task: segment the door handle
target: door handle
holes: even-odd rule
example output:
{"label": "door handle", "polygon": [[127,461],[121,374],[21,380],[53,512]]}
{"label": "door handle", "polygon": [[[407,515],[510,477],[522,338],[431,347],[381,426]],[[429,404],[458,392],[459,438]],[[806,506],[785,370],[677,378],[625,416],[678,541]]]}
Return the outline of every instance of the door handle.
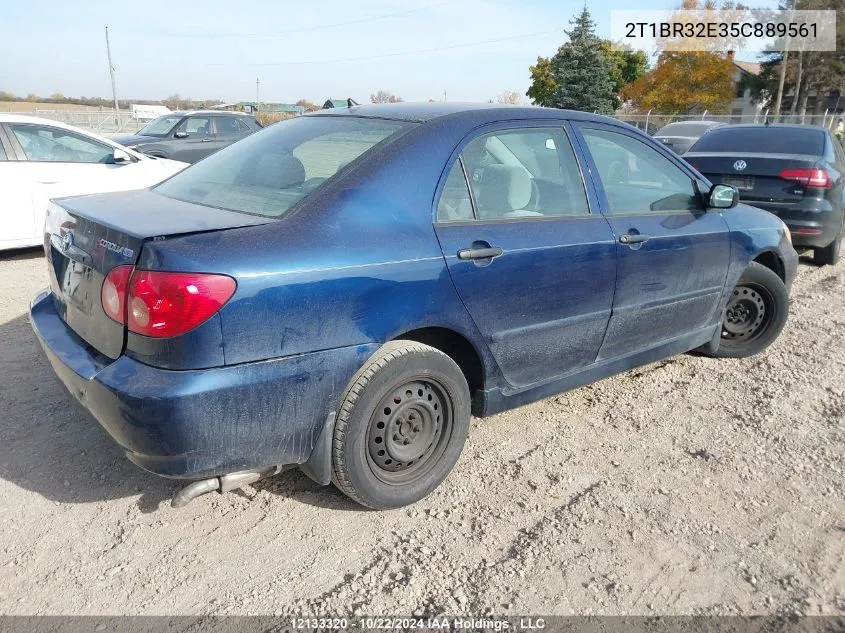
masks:
{"label": "door handle", "polygon": [[618,242],[625,245],[640,244],[648,241],[649,237],[648,235],[642,234],[636,233],[638,234],[626,234],[622,235],[618,238]]}
{"label": "door handle", "polygon": [[485,248],[469,248],[461,249],[456,253],[459,260],[472,260],[491,259],[503,254],[503,249],[498,247],[487,247]]}
{"label": "door handle", "polygon": [[214,140],[210,138],[204,138],[200,140],[202,141],[200,142],[210,142]]}

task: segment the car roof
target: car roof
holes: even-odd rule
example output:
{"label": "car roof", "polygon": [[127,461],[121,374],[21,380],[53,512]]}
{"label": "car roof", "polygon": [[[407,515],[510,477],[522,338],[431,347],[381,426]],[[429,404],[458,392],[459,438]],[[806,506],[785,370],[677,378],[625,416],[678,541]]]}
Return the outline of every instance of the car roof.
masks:
{"label": "car roof", "polygon": [[479,123],[506,120],[535,119],[570,119],[609,122],[619,125],[620,121],[603,116],[577,111],[529,106],[513,106],[497,104],[443,102],[426,103],[402,103],[390,104],[367,104],[348,107],[321,109],[302,116],[346,116],[376,118],[419,122],[423,123],[446,117],[453,118],[471,119]]}
{"label": "car roof", "polygon": [[766,124],[760,123],[756,124],[752,124],[737,124],[729,126],[731,130],[744,129],[764,129],[769,128],[783,130],[783,129],[806,130],[826,131],[826,128],[822,126],[794,124],[774,123]]}
{"label": "car roof", "polygon": [[162,114],[161,116],[176,115],[181,116],[201,114],[231,116],[251,116],[249,113],[236,111],[220,110],[181,110]]}

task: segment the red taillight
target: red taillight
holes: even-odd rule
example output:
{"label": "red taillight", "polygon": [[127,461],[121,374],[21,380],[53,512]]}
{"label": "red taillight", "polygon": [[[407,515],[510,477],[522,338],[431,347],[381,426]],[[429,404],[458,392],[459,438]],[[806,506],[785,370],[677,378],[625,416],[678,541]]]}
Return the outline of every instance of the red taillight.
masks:
{"label": "red taillight", "polygon": [[107,316],[116,321],[122,325],[126,324],[126,298],[129,279],[134,269],[132,265],[122,265],[114,268],[109,272],[104,281],[101,291],[101,301],[103,309]]}
{"label": "red taillight", "polygon": [[182,334],[196,327],[214,315],[234,294],[237,282],[231,277],[213,274],[143,271],[136,270],[130,279],[127,312],[127,326],[130,331],[150,337],[170,337]]}
{"label": "red taillight", "polygon": [[796,168],[794,169],[785,169],[778,175],[782,179],[791,181],[815,188],[829,188],[833,185],[829,175],[824,169],[813,168],[815,169]]}
{"label": "red taillight", "polygon": [[119,323],[127,325],[129,331],[146,336],[162,338],[180,335],[196,327],[211,317],[231,298],[236,288],[236,280],[224,275],[193,273],[164,272],[135,270],[133,266],[125,265],[112,269],[105,279],[101,292],[102,307],[108,316]]}

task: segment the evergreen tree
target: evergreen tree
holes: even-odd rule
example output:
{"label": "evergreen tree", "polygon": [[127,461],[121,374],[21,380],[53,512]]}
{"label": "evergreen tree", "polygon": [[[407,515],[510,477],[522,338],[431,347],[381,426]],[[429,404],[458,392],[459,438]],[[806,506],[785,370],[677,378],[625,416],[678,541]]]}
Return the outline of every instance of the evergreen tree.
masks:
{"label": "evergreen tree", "polygon": [[557,86],[549,105],[553,107],[609,114],[613,114],[615,101],[615,85],[611,64],[603,53],[601,41],[595,34],[595,25],[586,6],[572,23],[573,27],[571,31],[566,31],[570,41],[560,47],[551,62]]}

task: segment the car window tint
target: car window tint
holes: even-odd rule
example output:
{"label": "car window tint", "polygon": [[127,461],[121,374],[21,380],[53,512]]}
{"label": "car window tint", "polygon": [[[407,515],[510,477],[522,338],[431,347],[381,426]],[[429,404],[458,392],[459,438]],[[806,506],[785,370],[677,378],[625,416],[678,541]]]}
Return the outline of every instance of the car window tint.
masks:
{"label": "car window tint", "polygon": [[589,213],[585,189],[571,144],[562,129],[549,127],[505,130],[481,135],[467,145],[461,154],[475,200],[478,220],[511,218],[578,215]]}
{"label": "car window tint", "polygon": [[61,128],[29,124],[10,124],[9,126],[22,148],[27,159],[32,161],[45,162],[103,163],[111,162],[114,150],[111,146],[103,144]]}
{"label": "car window tint", "polygon": [[585,128],[582,132],[597,168],[608,201],[608,212],[614,214],[653,213],[663,213],[679,211],[702,210],[702,205],[690,177],[665,156],[645,143],[628,135],[604,130]]}
{"label": "car window tint", "polygon": [[215,126],[217,134],[228,135],[236,135],[242,133],[243,129],[240,122],[236,119],[232,117],[215,117]]}
{"label": "car window tint", "polygon": [[189,202],[269,217],[280,217],[294,205],[336,174],[341,168],[377,147],[383,142],[415,124],[405,122],[349,117],[301,117],[278,123],[257,134],[252,134],[203,160],[154,188],[160,194]]}
{"label": "car window tint", "polygon": [[443,187],[437,209],[437,222],[443,222],[468,221],[474,219],[472,204],[469,189],[460,158],[453,165]]}
{"label": "car window tint", "polygon": [[775,125],[769,126],[761,125],[757,127],[725,127],[712,130],[698,140],[691,148],[689,152],[757,152],[810,155],[819,156],[823,155],[825,134],[822,130],[810,127],[801,128]]}
{"label": "car window tint", "polygon": [[209,117],[188,117],[176,128],[176,132],[187,132],[191,136],[198,136],[209,135],[211,132]]}

